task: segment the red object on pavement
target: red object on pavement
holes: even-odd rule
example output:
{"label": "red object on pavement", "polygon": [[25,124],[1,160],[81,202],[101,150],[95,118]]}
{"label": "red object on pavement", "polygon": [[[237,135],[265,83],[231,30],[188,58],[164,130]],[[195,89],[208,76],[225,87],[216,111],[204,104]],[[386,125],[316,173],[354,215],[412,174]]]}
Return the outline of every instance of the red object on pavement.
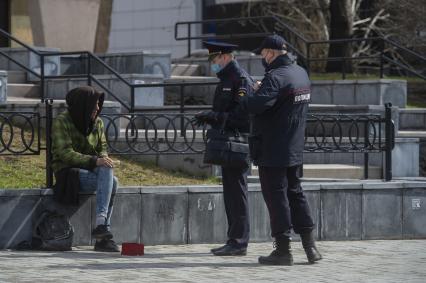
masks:
{"label": "red object on pavement", "polygon": [[132,256],[140,256],[144,255],[144,244],[132,243],[122,243],[122,246],[121,255]]}

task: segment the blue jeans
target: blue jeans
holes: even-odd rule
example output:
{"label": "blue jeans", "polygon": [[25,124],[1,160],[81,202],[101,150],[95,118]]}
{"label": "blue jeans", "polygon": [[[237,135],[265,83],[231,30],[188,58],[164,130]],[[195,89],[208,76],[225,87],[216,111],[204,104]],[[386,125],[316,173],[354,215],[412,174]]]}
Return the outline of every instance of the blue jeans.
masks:
{"label": "blue jeans", "polygon": [[93,171],[89,171],[84,169],[80,169],[79,176],[80,174],[80,186],[82,192],[96,192],[96,217],[103,216],[106,220],[105,225],[110,226],[110,220],[113,208],[113,203],[117,188],[118,184],[118,180],[113,174],[113,169],[108,167],[98,166]]}

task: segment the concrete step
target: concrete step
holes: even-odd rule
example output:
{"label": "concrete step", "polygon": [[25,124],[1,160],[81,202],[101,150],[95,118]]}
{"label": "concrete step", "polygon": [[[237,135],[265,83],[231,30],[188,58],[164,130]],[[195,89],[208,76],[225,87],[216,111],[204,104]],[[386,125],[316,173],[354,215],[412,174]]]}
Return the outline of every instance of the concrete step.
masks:
{"label": "concrete step", "polygon": [[404,138],[413,138],[426,139],[426,129],[425,131],[417,130],[406,130],[402,131],[398,131],[397,136],[397,137]]}
{"label": "concrete step", "polygon": [[426,131],[426,108],[407,108],[405,109],[399,109],[399,129],[402,130],[417,130]]}
{"label": "concrete step", "polygon": [[201,76],[203,73],[201,69],[201,66],[197,64],[171,64],[171,76]]}
{"label": "concrete step", "polygon": [[[364,179],[364,167],[357,165],[335,164],[303,164],[303,178],[327,179]],[[369,178],[374,179],[380,179],[382,175],[382,171],[381,167],[373,166],[369,166]],[[252,174],[251,181],[255,181],[258,180],[258,168],[254,165],[251,171]]]}
{"label": "concrete step", "polygon": [[10,97],[11,98],[16,97],[27,98],[36,98],[40,97],[40,86],[35,84],[31,84],[13,83],[8,83],[7,87],[7,91],[8,101]]}
{"label": "concrete step", "polygon": [[9,84],[22,84],[27,82],[27,73],[22,71],[7,71],[7,79]]}

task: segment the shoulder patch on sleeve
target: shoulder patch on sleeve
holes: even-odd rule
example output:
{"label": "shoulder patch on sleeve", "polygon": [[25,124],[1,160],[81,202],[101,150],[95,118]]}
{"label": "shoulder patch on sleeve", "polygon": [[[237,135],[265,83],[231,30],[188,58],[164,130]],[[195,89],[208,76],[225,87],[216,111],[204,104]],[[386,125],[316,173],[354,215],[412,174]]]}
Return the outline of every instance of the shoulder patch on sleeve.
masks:
{"label": "shoulder patch on sleeve", "polygon": [[238,93],[239,96],[242,97],[246,95],[246,91],[245,90],[243,91],[244,90],[239,90]]}
{"label": "shoulder patch on sleeve", "polygon": [[237,93],[240,97],[241,95],[241,97],[246,95],[247,93],[247,88],[245,86],[241,86],[238,90]]}

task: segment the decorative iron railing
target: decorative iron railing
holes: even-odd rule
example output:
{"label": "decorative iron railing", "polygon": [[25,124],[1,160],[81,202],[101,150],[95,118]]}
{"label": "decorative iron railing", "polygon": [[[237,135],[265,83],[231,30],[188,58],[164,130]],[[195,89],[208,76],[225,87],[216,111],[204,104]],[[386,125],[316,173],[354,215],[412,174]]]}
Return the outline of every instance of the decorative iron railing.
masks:
{"label": "decorative iron railing", "polygon": [[[110,154],[123,155],[152,155],[203,154],[205,147],[207,127],[197,127],[192,120],[194,114],[184,114],[176,113],[164,114],[148,113],[150,114],[130,113],[128,114],[106,114],[100,115],[104,122],[106,136]],[[373,114],[330,114],[326,113],[308,114],[306,126],[305,143],[304,153],[332,152],[349,153],[357,152],[364,154],[365,178],[368,178],[368,157],[369,153],[385,152],[385,180],[392,180],[391,152],[394,146],[395,133],[391,113],[391,105],[387,104],[384,116]],[[0,112],[0,155],[38,155],[42,150],[46,151],[46,181],[48,188],[53,184],[53,173],[51,169],[51,126],[53,121],[52,108],[52,100],[45,100],[45,117],[33,112]]]}

